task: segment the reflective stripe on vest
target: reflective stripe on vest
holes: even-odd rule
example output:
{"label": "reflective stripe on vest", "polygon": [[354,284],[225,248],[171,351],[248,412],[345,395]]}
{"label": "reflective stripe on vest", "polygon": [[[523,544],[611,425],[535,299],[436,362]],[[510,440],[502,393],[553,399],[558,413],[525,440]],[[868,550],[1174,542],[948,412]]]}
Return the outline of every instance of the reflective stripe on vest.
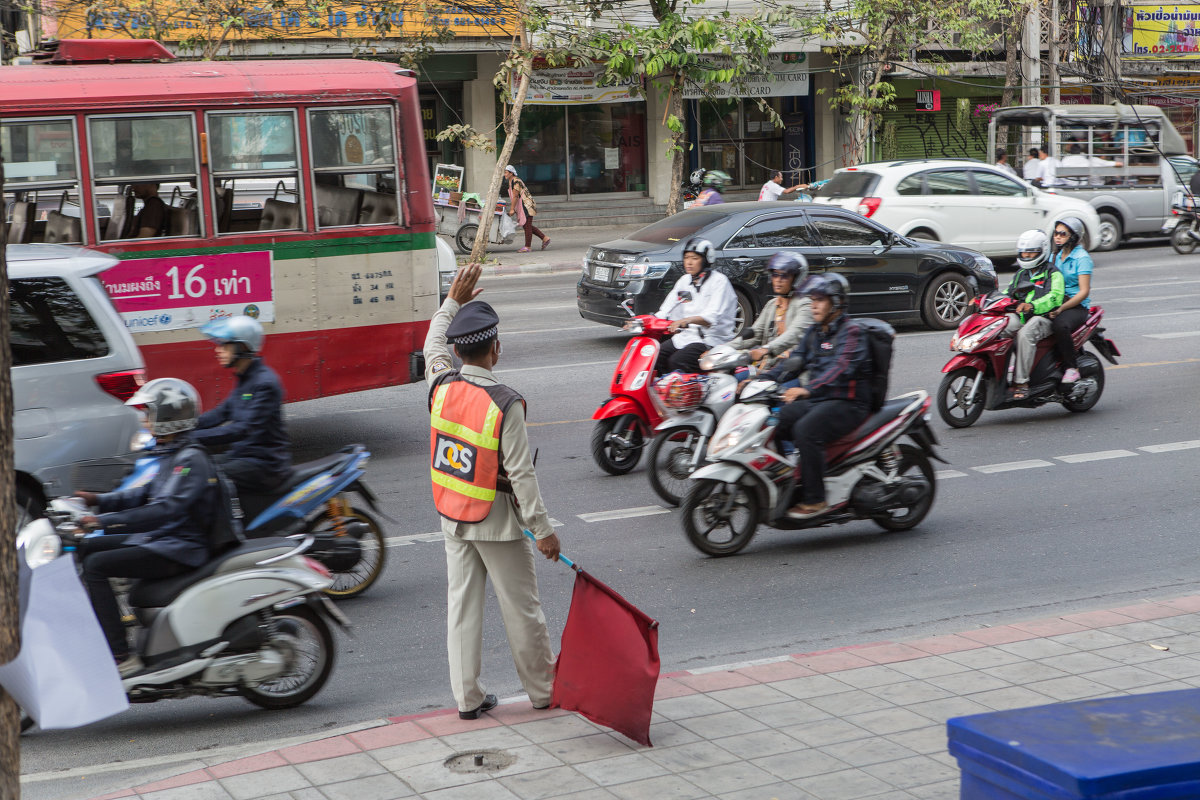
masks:
{"label": "reflective stripe on vest", "polygon": [[431,475],[435,505],[442,516],[457,522],[476,523],[486,518],[495,499],[499,472],[500,432],[504,413],[485,388],[459,378],[445,381],[435,389],[431,406]]}

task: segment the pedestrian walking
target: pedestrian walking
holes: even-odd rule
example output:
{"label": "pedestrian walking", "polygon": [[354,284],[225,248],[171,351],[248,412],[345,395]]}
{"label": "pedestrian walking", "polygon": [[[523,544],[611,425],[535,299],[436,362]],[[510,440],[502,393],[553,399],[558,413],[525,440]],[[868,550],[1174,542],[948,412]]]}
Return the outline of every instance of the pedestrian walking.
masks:
{"label": "pedestrian walking", "polygon": [[532,239],[536,235],[541,241],[541,249],[545,250],[550,244],[550,238],[533,225],[536,214],[536,202],[512,165],[508,165],[505,170],[506,188],[509,198],[509,207],[514,211],[518,225],[524,229],[525,239],[525,244],[518,252],[530,252]]}
{"label": "pedestrian walking", "polygon": [[[550,639],[538,594],[534,557],[522,530],[532,531],[538,549],[546,558],[557,559],[560,547],[541,497],[529,448],[524,401],[516,391],[499,383],[491,372],[501,353],[497,315],[488,303],[473,300],[482,290],[474,288],[482,269],[475,263],[458,271],[445,301],[432,319],[424,345],[431,421],[431,476],[434,499],[445,540],[448,583],[447,645],[452,688],[461,719],[474,719],[498,705],[496,695],[487,693],[480,680],[485,581],[491,577],[519,678],[534,708],[548,708],[553,686],[553,662]],[[452,342],[463,367],[455,370],[448,342]]]}

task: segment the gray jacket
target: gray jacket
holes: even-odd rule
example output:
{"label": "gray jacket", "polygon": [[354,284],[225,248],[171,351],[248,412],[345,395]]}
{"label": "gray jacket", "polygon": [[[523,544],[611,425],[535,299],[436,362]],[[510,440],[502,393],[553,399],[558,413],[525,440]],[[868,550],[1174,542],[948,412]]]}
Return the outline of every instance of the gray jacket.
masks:
{"label": "gray jacket", "polygon": [[811,303],[807,296],[792,297],[785,314],[785,329],[783,335],[775,336],[775,311],[778,298],[773,298],[766,304],[753,324],[753,334],[748,337],[740,337],[729,343],[738,350],[746,350],[764,346],[769,353],[764,366],[769,366],[775,362],[779,355],[795,346],[813,322],[810,309]]}

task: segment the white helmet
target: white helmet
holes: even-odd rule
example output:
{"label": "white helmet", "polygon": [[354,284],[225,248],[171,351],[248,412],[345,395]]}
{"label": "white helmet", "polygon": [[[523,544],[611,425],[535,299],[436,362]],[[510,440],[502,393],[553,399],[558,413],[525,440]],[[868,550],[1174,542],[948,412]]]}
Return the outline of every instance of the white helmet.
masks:
{"label": "white helmet", "polygon": [[[1035,268],[1046,262],[1049,256],[1049,239],[1043,231],[1035,229],[1026,231],[1019,236],[1017,243],[1017,250],[1018,254],[1017,263],[1020,268],[1029,269]],[[1027,258],[1023,253],[1036,251],[1037,255],[1032,258]]]}

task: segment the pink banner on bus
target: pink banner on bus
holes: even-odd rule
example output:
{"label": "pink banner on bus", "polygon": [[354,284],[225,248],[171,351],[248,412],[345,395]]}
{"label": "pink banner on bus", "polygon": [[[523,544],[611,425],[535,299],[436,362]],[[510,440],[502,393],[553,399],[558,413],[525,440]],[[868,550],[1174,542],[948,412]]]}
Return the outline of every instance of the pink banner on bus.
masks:
{"label": "pink banner on bus", "polygon": [[249,252],[127,260],[102,273],[101,278],[118,311],[132,332],[159,331],[195,327],[218,317],[245,314],[266,322],[274,321],[271,251]]}

